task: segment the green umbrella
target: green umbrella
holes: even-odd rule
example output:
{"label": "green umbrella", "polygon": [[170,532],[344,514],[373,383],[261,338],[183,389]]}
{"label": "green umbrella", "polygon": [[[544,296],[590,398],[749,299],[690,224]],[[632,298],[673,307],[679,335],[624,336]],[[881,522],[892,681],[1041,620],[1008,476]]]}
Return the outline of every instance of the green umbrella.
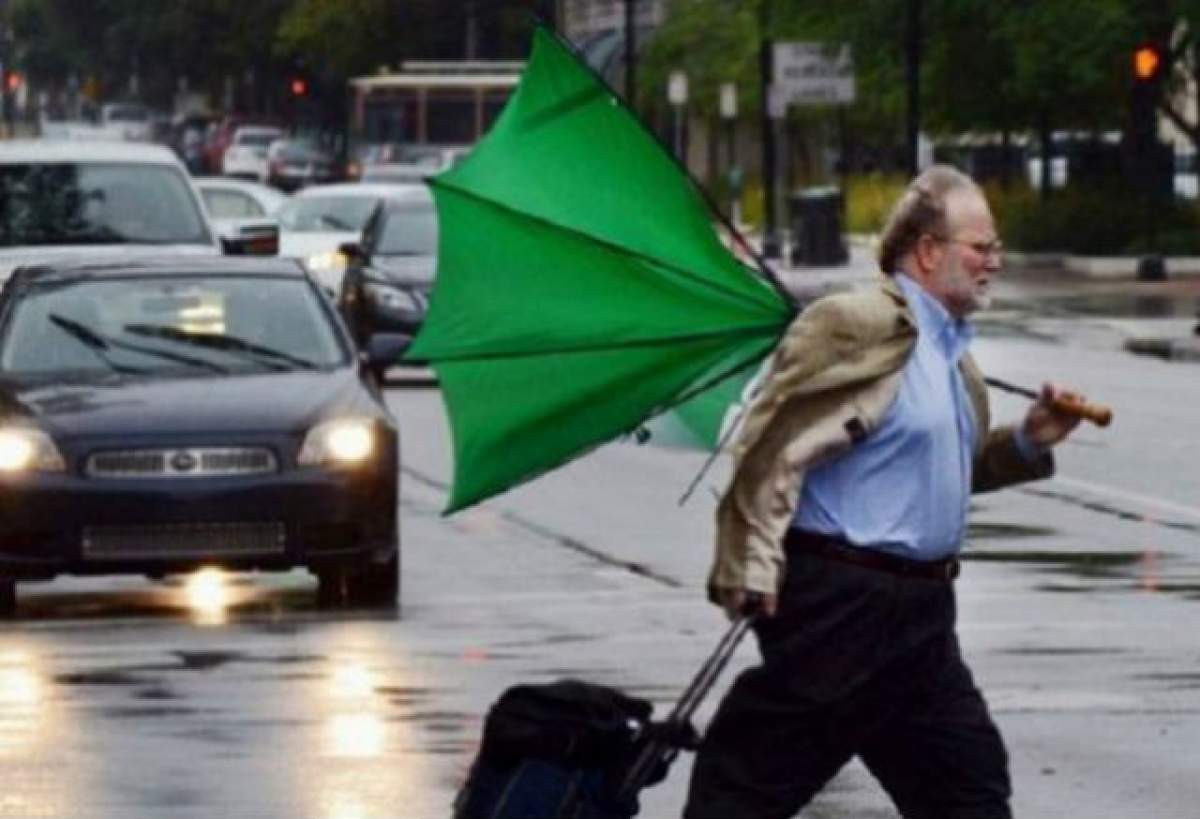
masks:
{"label": "green umbrella", "polygon": [[619,435],[636,430],[649,417],[676,406],[675,418],[700,441],[715,441],[714,417],[742,387],[729,378],[748,375],[774,347],[795,310],[779,288],[737,260],[721,243],[700,194],[678,165],[594,73],[550,34],[539,29],[523,79],[490,132],[460,165],[430,181],[440,220],[438,271],[427,318],[407,357],[430,362],[441,383],[454,439],[455,475],[447,513],[461,509],[546,472]]}

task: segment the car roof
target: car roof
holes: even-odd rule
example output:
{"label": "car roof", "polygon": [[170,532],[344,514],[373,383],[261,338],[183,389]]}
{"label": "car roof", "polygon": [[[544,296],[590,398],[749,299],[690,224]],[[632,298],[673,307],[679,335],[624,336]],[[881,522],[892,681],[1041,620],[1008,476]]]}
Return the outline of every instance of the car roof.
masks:
{"label": "car roof", "polygon": [[142,142],[134,143],[115,140],[77,140],[15,139],[0,142],[0,163],[32,163],[114,162],[134,164],[183,166],[172,151],[164,146]]}
{"label": "car roof", "polygon": [[215,274],[220,275],[307,278],[308,272],[298,260],[282,257],[221,256],[217,257],[194,256],[188,255],[121,259],[99,262],[70,260],[48,264],[33,265],[21,268],[14,272],[14,276],[26,281],[84,277],[101,279],[143,275],[174,275]]}
{"label": "car roof", "polygon": [[351,182],[309,186],[300,190],[294,197],[303,199],[323,196],[421,199],[429,196],[428,190],[423,183],[377,183]]}

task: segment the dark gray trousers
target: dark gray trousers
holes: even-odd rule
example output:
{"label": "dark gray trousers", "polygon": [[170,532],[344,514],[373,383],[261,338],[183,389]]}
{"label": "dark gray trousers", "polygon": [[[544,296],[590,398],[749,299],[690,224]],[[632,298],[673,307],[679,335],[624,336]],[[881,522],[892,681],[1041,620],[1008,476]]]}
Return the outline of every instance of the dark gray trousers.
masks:
{"label": "dark gray trousers", "polygon": [[911,578],[790,550],[778,615],[755,626],[764,662],[740,674],[719,707],[695,760],[684,819],[787,819],[794,816],[853,756],[858,756],[882,785],[905,819],[1010,819],[1010,785],[1005,747],[961,654],[955,630],[955,600],[952,582]]}

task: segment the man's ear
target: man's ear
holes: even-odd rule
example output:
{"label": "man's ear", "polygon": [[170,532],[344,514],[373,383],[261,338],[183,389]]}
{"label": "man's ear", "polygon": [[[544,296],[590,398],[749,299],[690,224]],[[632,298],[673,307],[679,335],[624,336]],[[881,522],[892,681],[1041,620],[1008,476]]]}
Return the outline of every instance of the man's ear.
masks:
{"label": "man's ear", "polygon": [[930,234],[923,234],[917,241],[913,251],[914,260],[920,273],[925,274],[933,271],[940,262],[941,255],[944,251],[943,244]]}

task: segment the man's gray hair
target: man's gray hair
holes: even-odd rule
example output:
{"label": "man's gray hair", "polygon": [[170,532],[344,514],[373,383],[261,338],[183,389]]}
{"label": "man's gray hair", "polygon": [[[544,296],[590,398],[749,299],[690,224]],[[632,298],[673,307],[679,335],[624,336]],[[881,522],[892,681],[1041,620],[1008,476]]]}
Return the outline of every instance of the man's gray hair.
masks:
{"label": "man's gray hair", "polygon": [[979,187],[968,175],[948,165],[933,165],[914,178],[893,208],[882,231],[879,247],[879,262],[884,273],[895,274],[899,262],[917,243],[923,234],[945,237],[949,230],[946,205],[949,194],[958,190],[969,190],[979,192]]}

